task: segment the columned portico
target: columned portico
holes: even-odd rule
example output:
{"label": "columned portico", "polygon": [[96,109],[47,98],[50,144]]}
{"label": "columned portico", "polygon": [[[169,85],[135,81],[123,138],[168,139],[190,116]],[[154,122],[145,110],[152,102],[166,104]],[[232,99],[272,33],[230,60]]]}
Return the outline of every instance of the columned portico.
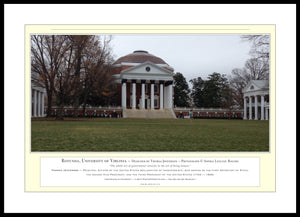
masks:
{"label": "columned portico", "polygon": [[33,87],[31,88],[32,94],[32,101],[31,105],[32,107],[31,112],[31,116],[34,117],[43,117],[44,115],[44,102],[45,92],[44,88],[38,87]]}
{"label": "columned portico", "polygon": [[[122,108],[131,109],[152,109],[150,110],[158,109],[160,110],[172,108],[173,102],[173,85],[172,87],[173,81],[171,80],[167,81],[157,80],[152,80],[122,79],[122,94],[121,96]],[[131,104],[128,104],[129,99],[131,99]],[[131,91],[130,95],[127,93]],[[146,102],[148,105],[147,107]]]}
{"label": "columned portico", "polygon": [[[260,120],[268,120],[268,115],[269,117],[268,110],[269,109],[267,106],[265,100],[264,95],[261,95],[260,98],[260,102],[258,102],[258,95],[255,95],[254,98],[255,99],[254,104],[254,120],[259,120],[259,115],[258,110],[260,107]],[[250,97],[244,97],[244,120],[247,120],[249,116],[249,120],[252,120],[252,110],[253,106],[252,102],[252,98],[250,95]],[[249,102],[247,105],[247,98],[248,98]],[[248,111],[248,107],[249,109],[249,114]]]}
{"label": "columned portico", "polygon": [[[252,120],[252,110],[253,106],[252,102],[252,98],[254,98],[254,120],[268,120],[269,113],[268,112],[269,107],[268,102],[269,90],[268,81],[266,80],[253,80],[248,83],[248,84],[244,89],[243,91],[244,95],[244,120],[247,120],[249,116],[249,120]],[[247,104],[247,103],[247,98],[249,102],[249,104]],[[249,115],[248,112],[248,107],[249,109]],[[259,114],[259,110],[260,108],[260,112]]]}

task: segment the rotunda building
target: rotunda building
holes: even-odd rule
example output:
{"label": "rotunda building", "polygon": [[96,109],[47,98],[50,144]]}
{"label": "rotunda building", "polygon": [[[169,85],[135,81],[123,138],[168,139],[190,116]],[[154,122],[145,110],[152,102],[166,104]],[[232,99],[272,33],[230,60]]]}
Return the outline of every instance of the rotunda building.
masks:
{"label": "rotunda building", "polygon": [[117,102],[123,109],[140,110],[156,110],[173,109],[173,81],[174,69],[163,60],[163,59],[143,50],[137,50],[116,60],[113,65],[113,74],[117,87],[118,93]]}

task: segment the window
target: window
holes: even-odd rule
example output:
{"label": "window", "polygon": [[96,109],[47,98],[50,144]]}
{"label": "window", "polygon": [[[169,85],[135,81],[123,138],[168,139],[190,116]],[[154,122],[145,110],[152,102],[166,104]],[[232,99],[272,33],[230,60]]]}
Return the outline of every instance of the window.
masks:
{"label": "window", "polygon": [[158,108],[158,99],[154,99],[154,107],[157,108]]}
{"label": "window", "polygon": [[154,93],[158,93],[158,85],[156,84],[154,84]]}

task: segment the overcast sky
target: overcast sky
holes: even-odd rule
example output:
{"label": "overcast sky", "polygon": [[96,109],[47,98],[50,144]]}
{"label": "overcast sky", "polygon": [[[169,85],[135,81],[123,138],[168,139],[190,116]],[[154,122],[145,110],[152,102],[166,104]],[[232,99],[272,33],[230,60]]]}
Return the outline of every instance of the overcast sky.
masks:
{"label": "overcast sky", "polygon": [[131,53],[136,50],[145,50],[152,54],[161,58],[174,69],[174,73],[179,72],[183,74],[187,81],[194,78],[200,77],[205,80],[210,73],[217,72],[223,74],[230,75],[233,68],[242,68],[246,60],[250,58],[249,54],[250,48],[250,43],[241,40],[240,35],[203,35],[195,34],[193,35],[113,35],[113,39],[111,43],[115,59],[117,59]]}

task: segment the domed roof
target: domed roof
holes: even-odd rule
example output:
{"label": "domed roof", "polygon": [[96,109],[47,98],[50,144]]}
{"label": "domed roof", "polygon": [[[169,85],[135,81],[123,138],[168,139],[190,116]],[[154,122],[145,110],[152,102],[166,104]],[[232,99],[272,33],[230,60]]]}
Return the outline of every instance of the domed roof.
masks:
{"label": "domed roof", "polygon": [[151,54],[146,51],[142,50],[137,50],[132,53],[125,56],[119,58],[114,64],[119,64],[123,62],[136,63],[143,63],[147,61],[149,61],[155,64],[166,64],[168,65],[165,61],[160,58],[155,56]]}

